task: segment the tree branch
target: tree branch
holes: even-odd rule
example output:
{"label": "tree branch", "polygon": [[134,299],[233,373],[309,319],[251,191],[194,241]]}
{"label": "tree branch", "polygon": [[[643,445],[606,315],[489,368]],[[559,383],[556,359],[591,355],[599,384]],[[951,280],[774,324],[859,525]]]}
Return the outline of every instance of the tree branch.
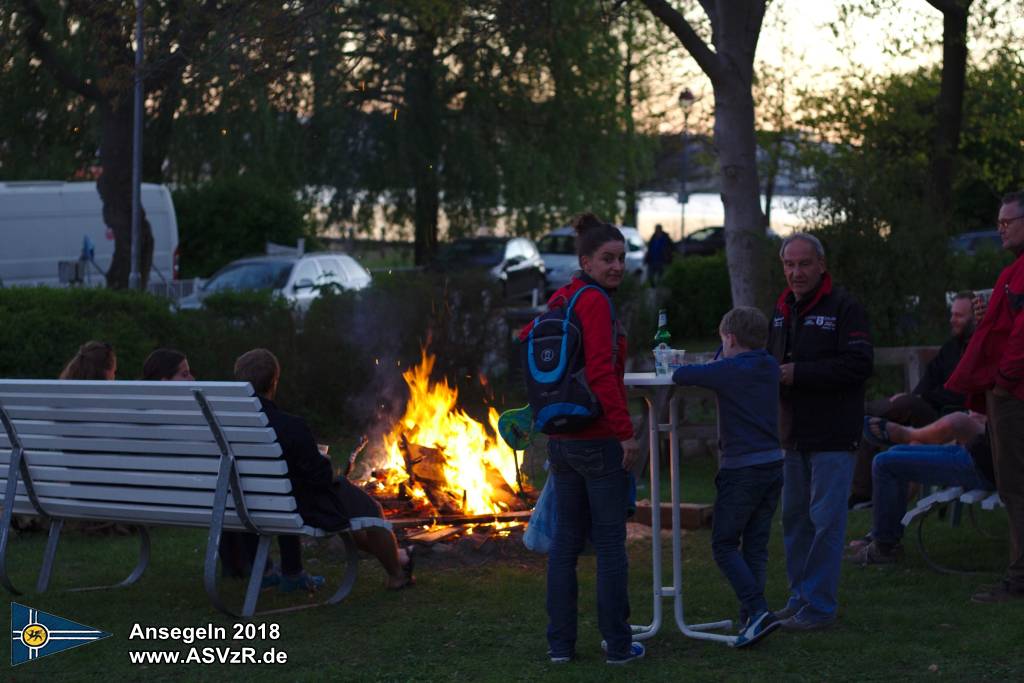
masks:
{"label": "tree branch", "polygon": [[41,8],[35,0],[22,0],[22,5],[29,20],[29,23],[24,35],[29,46],[43,64],[60,84],[86,98],[99,102],[105,100],[99,88],[91,83],[76,76],[71,66],[65,62],[49,42],[42,36],[46,21],[46,17]]}
{"label": "tree branch", "polygon": [[646,7],[665,25],[677,36],[685,48],[695,60],[705,74],[715,83],[721,76],[721,66],[718,55],[702,40],[682,14],[669,5],[666,0],[641,0]]}

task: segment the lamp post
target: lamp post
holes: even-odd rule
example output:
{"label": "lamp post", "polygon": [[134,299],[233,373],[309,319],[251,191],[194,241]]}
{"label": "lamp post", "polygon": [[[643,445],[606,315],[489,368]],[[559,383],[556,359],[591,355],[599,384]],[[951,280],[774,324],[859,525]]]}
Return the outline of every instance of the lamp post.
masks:
{"label": "lamp post", "polygon": [[688,141],[688,118],[696,98],[689,88],[685,88],[678,96],[679,105],[683,113],[682,146],[680,192],[679,200],[681,207],[681,216],[680,239],[685,238],[685,223],[686,205],[688,201],[687,183],[688,161],[687,145]]}
{"label": "lamp post", "polygon": [[141,231],[141,186],[143,77],[142,73],[143,53],[143,0],[136,0],[135,65],[133,97],[132,197],[131,242],[131,267],[129,279],[129,289],[137,289],[141,287],[140,261],[141,249],[140,239]]}

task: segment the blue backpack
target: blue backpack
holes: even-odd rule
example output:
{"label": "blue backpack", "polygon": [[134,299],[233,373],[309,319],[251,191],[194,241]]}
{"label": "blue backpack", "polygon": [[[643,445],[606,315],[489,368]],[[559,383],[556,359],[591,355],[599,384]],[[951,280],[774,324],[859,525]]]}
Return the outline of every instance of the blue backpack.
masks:
{"label": "blue backpack", "polygon": [[549,435],[575,432],[592,422],[602,414],[602,406],[590,389],[585,376],[585,361],[581,323],[574,310],[577,299],[587,290],[595,290],[605,297],[611,309],[612,359],[614,364],[618,345],[618,328],[613,304],[602,288],[589,284],[576,292],[564,307],[553,308],[535,318],[531,330],[522,346],[522,359],[534,429]]}

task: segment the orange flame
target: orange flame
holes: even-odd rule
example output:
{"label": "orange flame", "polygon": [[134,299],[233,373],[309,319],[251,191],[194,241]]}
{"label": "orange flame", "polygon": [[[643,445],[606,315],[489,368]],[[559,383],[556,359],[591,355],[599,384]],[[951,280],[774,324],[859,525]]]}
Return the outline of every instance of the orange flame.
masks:
{"label": "orange flame", "polygon": [[428,504],[426,493],[418,483],[411,487],[401,444],[403,434],[409,443],[442,450],[445,458],[443,470],[447,481],[442,489],[457,500],[463,501],[463,514],[487,514],[507,511],[507,505],[495,499],[495,491],[488,479],[485,463],[497,470],[512,490],[516,489],[516,463],[514,451],[496,436],[499,415],[493,407],[488,408],[489,430],[457,407],[458,391],[443,380],[433,383],[429,380],[436,359],[423,351],[420,364],[404,372],[403,377],[411,392],[404,415],[383,439],[386,460],[378,469],[378,476],[384,475],[383,490],[396,491],[400,484],[407,483],[406,492],[424,505]]}

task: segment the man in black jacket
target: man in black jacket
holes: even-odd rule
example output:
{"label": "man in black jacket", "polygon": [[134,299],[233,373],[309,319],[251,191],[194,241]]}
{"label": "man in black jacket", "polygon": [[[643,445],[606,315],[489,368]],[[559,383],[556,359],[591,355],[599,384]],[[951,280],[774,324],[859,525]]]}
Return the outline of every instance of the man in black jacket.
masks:
{"label": "man in black jacket", "polygon": [[837,592],[845,536],[847,503],[854,466],[854,456],[863,428],[864,386],[873,369],[873,349],[864,310],[846,291],[834,287],[826,269],[824,248],[818,239],[808,234],[795,234],[783,241],[780,253],[788,287],[779,298],[771,325],[768,347],[780,364],[780,436],[785,450],[783,504],[784,542],[791,595],[785,608],[776,612],[784,628],[804,630],[826,627],[835,620],[838,605]]}
{"label": "man in black jacket", "polygon": [[[234,367],[236,380],[250,382],[258,396],[270,426],[274,429],[288,467],[288,472],[299,513],[308,525],[331,531],[347,526],[353,517],[382,517],[381,506],[365,492],[343,477],[335,477],[330,460],[320,453],[315,439],[305,420],[282,411],[273,403],[280,377],[280,365],[273,353],[265,349],[254,349],[238,357]],[[394,590],[413,584],[411,557],[407,551],[398,548],[394,533],[388,528],[371,526],[352,534],[359,548],[376,557],[388,574],[387,587]],[[281,585],[287,587],[297,583],[308,590],[316,590],[323,582],[322,577],[311,576],[302,570],[300,546],[298,536],[280,536],[282,574]]]}
{"label": "man in black jacket", "polygon": [[[952,335],[941,347],[938,353],[928,364],[922,377],[912,391],[869,402],[864,409],[867,415],[876,416],[903,426],[920,427],[930,424],[946,414],[964,409],[965,396],[946,389],[944,385],[959,361],[973,333],[975,325],[972,309],[973,292],[965,291],[957,294],[951,305],[949,321]],[[872,461],[879,450],[866,441],[859,446],[849,506],[872,500]]]}

